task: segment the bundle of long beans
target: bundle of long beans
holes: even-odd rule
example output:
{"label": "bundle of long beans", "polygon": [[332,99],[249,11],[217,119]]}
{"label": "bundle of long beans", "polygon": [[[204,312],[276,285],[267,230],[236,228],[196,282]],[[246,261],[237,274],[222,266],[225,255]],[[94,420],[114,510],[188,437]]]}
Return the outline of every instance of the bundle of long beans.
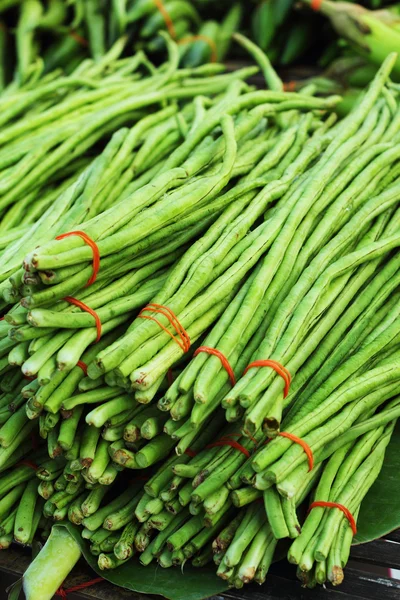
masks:
{"label": "bundle of long beans", "polygon": [[[361,5],[374,11],[361,13],[362,7],[353,2],[324,2],[322,6],[316,1],[306,0],[316,11],[300,10],[294,0],[267,0],[251,3],[245,1],[229,2],[212,2],[206,0],[73,0],[1,0],[0,5],[0,86],[2,90],[11,80],[16,84],[25,83],[43,72],[48,73],[59,67],[70,73],[83,61],[90,57],[96,61],[102,58],[119,37],[125,36],[126,43],[125,54],[130,56],[132,47],[136,50],[143,49],[162,61],[166,52],[166,42],[160,32],[167,31],[179,44],[181,66],[193,66],[238,55],[231,43],[232,34],[240,31],[251,37],[268,54],[273,63],[285,66],[302,61],[309,65],[317,59],[326,66],[343,53],[348,54],[348,48],[343,49],[344,39],[352,38],[357,29],[356,51],[366,54],[366,46],[373,49],[367,59],[368,65],[381,61],[388,51],[395,50],[398,5],[379,0],[360,1]],[[338,22],[338,40],[333,28],[316,14],[320,10],[329,16],[333,13],[326,8],[329,4],[335,6],[332,10],[368,18],[362,29],[355,28],[352,36],[350,27]],[[365,36],[361,31],[372,22],[371,31]],[[371,70],[362,68],[363,73],[369,72],[367,83],[372,79]]]}
{"label": "bundle of long beans", "polygon": [[[125,36],[128,55],[133,44],[138,51],[139,47],[165,57],[166,43],[159,31],[168,30],[174,39],[180,43],[180,58],[184,66],[196,66],[205,62],[223,59],[229,49],[231,35],[241,26],[242,6],[238,2],[231,8],[228,3],[221,10],[212,11],[214,15],[207,15],[209,7],[200,15],[197,6],[187,0],[180,0],[166,3],[149,0],[118,1],[76,0],[69,2],[62,0],[6,0],[0,3],[0,14],[2,19],[1,40],[1,82],[3,87],[12,77],[17,82],[24,83],[37,71],[50,72],[56,68],[62,68],[68,72],[72,71],[84,60],[90,56],[96,61],[102,58],[119,37]],[[215,15],[218,20],[210,19]]]}
{"label": "bundle of long beans", "polygon": [[[3,95],[2,167],[3,177],[1,202],[2,216],[2,290],[7,286],[12,297],[13,292],[6,280],[17,270],[25,253],[32,244],[53,238],[58,233],[97,215],[115,203],[114,212],[117,218],[117,202],[148,182],[159,168],[156,164],[179,145],[182,134],[180,127],[190,126],[195,115],[193,105],[181,113],[174,101],[194,98],[201,91],[205,93],[218,93],[231,83],[240,82],[252,69],[217,78],[201,77],[221,71],[220,66],[212,65],[200,68],[201,87],[194,71],[176,71],[178,57],[175,44],[169,69],[154,70],[141,53],[128,60],[115,60],[121,50],[121,45],[117,44],[101,63],[94,67],[82,65],[80,73],[66,77],[46,78],[31,91],[30,87]],[[96,151],[101,140],[108,139],[113,131],[117,131],[102,157],[93,162],[92,148]],[[176,181],[170,183],[166,177],[160,182],[160,194],[171,185],[180,185],[182,173],[175,171]],[[144,60],[145,68],[153,69],[148,77],[143,77],[141,70]],[[170,98],[170,104],[165,110],[158,110],[161,102]],[[132,209],[137,212],[144,206],[143,202]],[[164,134],[163,142],[160,147],[157,142]],[[110,68],[109,78],[102,76]],[[31,114],[33,102],[36,114]],[[123,124],[129,127],[118,130]],[[151,153],[157,146],[157,154]],[[63,192],[60,200],[54,201]],[[132,180],[140,175],[142,179]],[[146,114],[140,111],[146,108]]]}
{"label": "bundle of long beans", "polygon": [[[233,586],[264,581],[278,538],[296,538],[288,554],[306,585],[341,581],[361,501],[379,473],[400,407],[396,394],[400,373],[398,365],[399,128],[400,116],[397,92],[388,79],[396,57],[389,55],[356,109],[340,123],[331,112],[340,98],[315,99],[312,86],[301,93],[287,93],[266,56],[244,37],[236,37],[258,61],[270,90],[256,92],[243,81],[255,71],[253,67],[225,76],[218,65],[179,70],[179,47],[168,38],[169,62],[157,70],[141,52],[130,59],[119,59],[120,43],[97,65],[89,64],[67,78],[39,81],[35,91],[21,87],[0,98],[8,107],[0,137],[9,163],[4,163],[2,284],[4,319],[0,323],[0,524],[5,548],[14,537],[26,544],[40,525],[48,536],[51,523],[68,519],[81,527],[101,570],[119,567],[137,551],[144,565],[156,558],[164,568],[191,560],[196,567],[215,559],[218,575]],[[27,599],[51,597],[80,554],[71,538],[63,566],[50,578],[33,564],[25,579]],[[314,488],[314,503],[302,529],[296,510]],[[67,532],[51,534],[49,546],[66,543]],[[45,211],[39,220],[28,217],[34,211]],[[50,549],[44,555],[52,570]]]}

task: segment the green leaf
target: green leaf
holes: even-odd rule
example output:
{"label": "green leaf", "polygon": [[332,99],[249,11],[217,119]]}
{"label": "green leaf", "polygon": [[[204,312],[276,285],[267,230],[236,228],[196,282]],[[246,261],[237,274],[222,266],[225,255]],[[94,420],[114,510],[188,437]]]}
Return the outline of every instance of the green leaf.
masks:
{"label": "green leaf", "polygon": [[8,600],[18,600],[22,591],[23,579],[21,578],[5,590],[8,595]]}
{"label": "green leaf", "polygon": [[[19,579],[5,590],[8,595],[7,600],[19,600],[21,594],[23,583],[23,578]],[[32,558],[34,559],[40,551],[43,546],[40,542],[34,540],[32,544]]]}
{"label": "green leaf", "polygon": [[358,544],[368,542],[379,538],[400,527],[400,504],[399,500],[400,490],[400,480],[399,476],[400,468],[400,421],[396,427],[386,451],[383,467],[377,479],[368,492],[362,503],[357,526],[358,532],[354,540],[354,544]]}
{"label": "green leaf", "polygon": [[198,600],[222,593],[228,589],[227,583],[217,577],[215,573],[216,569],[214,565],[197,569],[189,565],[185,566],[182,573],[178,568],[163,569],[156,563],[143,567],[136,557],[113,571],[103,571],[98,568],[97,559],[90,553],[87,543],[82,539],[79,528],[67,522],[55,525],[55,527],[65,526],[80,546],[84,557],[92,569],[100,576],[118,586],[137,592],[155,595],[159,594],[171,600]]}

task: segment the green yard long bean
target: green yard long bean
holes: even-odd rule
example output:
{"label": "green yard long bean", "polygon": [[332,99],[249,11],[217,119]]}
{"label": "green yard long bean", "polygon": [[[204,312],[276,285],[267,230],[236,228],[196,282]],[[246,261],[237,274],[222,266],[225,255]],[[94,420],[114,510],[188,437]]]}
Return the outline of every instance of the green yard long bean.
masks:
{"label": "green yard long bean", "polygon": [[[198,66],[210,49],[202,40],[182,44],[156,32],[163,20],[152,1],[115,4],[112,19],[114,46],[106,52],[108,23],[90,2],[81,17],[90,21],[89,42],[94,58],[62,74],[34,71],[30,57],[40,26],[33,28],[20,61],[20,80],[0,94],[0,219],[1,291],[0,360],[0,545],[8,546],[12,538],[29,544],[39,528],[48,535],[51,524],[69,520],[79,531],[102,570],[117,569],[136,554],[144,566],[156,561],[165,569],[191,561],[195,567],[214,562],[217,575],[234,588],[265,580],[278,539],[292,539],[288,557],[308,585],[342,580],[352,538],[343,512],[317,504],[305,518],[300,506],[310,500],[344,504],[357,520],[365,495],[378,476],[400,412],[398,395],[400,338],[398,332],[400,217],[400,115],[398,92],[389,79],[396,57],[389,54],[353,111],[340,121],[334,113],[339,97],[316,97],[312,89],[288,93],[264,53],[244,38],[236,37],[258,62],[269,89],[258,91],[245,81],[257,71],[251,66],[226,74],[221,64]],[[143,39],[169,53],[165,65],[152,65],[142,50],[132,56],[122,55],[126,42],[117,39],[128,21],[133,25],[146,18]],[[188,31],[197,17],[186,1],[169,0],[171,14],[183,17],[178,32]],[[233,31],[240,14],[236,4],[224,26],[224,36]],[[202,32],[218,41],[218,24],[206,23]],[[65,562],[72,567],[79,551],[69,548]],[[271,361],[277,370],[262,366],[246,369],[255,361]],[[56,13],[43,12],[43,23],[53,23]],[[286,390],[281,365],[291,374]],[[55,525],[49,545],[58,544]],[[18,35],[22,45],[23,20]]]}

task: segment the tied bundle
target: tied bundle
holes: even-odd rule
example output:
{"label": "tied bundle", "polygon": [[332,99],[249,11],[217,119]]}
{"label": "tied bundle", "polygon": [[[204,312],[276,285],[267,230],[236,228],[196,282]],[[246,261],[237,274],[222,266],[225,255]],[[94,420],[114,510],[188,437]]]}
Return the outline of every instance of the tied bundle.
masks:
{"label": "tied bundle", "polygon": [[[78,79],[63,76],[58,96],[48,81],[0,100],[9,107],[0,136],[6,173],[0,205],[3,209],[1,286],[4,318],[0,323],[0,525],[3,529],[2,548],[14,538],[27,543],[38,530],[49,542],[40,558],[54,575],[39,581],[35,562],[24,576],[27,598],[51,598],[79,557],[81,547],[65,525],[51,529],[56,522],[76,524],[102,571],[117,568],[137,554],[143,566],[155,561],[165,568],[191,561],[195,568],[214,561],[218,575],[232,587],[265,580],[279,538],[293,539],[288,556],[305,585],[341,581],[363,499],[378,476],[400,411],[397,390],[400,374],[398,356],[400,113],[396,91],[387,85],[396,56],[388,56],[355,111],[339,122],[333,112],[339,97],[317,98],[309,93],[286,92],[266,55],[246,38],[236,37],[258,62],[269,89],[257,91],[244,81],[256,70],[251,67],[226,75],[219,64],[180,70],[178,45],[168,38],[169,62],[156,69],[141,52],[128,60],[119,58],[118,49]],[[60,545],[66,547],[63,568],[52,567]],[[296,509],[305,502],[310,510],[305,520]],[[41,208],[40,218],[28,217]]]}

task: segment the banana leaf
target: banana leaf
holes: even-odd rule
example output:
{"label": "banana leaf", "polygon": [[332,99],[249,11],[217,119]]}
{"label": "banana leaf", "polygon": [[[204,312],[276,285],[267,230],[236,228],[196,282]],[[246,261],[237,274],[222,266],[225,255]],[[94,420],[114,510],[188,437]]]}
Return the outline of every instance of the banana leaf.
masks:
{"label": "banana leaf", "polygon": [[[114,571],[101,571],[98,567],[96,558],[89,551],[87,543],[81,537],[79,528],[67,522],[54,525],[66,527],[80,546],[85,560],[98,575],[120,587],[141,593],[164,596],[169,600],[198,600],[222,593],[227,590],[227,584],[216,576],[214,564],[197,569],[187,564],[182,570],[177,568],[163,569],[155,563],[145,567],[140,564],[136,557]],[[366,543],[381,537],[400,527],[400,479],[398,475],[400,468],[400,422],[396,428],[387,449],[383,468],[377,480],[371,488],[363,501],[358,521],[358,532],[354,540],[354,544]],[[275,558],[281,558],[280,551]]]}
{"label": "banana leaf", "polygon": [[137,558],[132,559],[114,571],[103,571],[98,568],[97,559],[90,552],[87,544],[80,534],[79,528],[68,522],[62,522],[54,527],[66,527],[81,548],[83,556],[91,568],[100,576],[118,586],[137,592],[154,595],[161,595],[170,600],[198,600],[222,593],[228,589],[227,583],[217,577],[215,573],[216,569],[214,565],[199,568],[195,568],[190,565],[184,566],[182,570],[177,568],[163,569],[156,562],[145,567],[140,564]]}
{"label": "banana leaf", "polygon": [[358,531],[353,544],[359,544],[368,542],[384,536],[396,529],[400,527],[400,421],[396,427],[386,451],[383,467],[377,479],[368,492],[362,503],[357,525]]}

